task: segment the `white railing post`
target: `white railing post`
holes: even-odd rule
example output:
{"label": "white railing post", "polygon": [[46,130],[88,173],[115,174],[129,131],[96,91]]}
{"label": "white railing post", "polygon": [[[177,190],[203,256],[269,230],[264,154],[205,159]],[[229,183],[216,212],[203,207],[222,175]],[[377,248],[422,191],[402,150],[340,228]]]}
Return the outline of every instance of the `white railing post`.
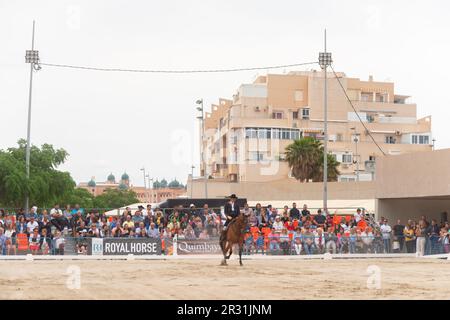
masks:
{"label": "white railing post", "polygon": [[177,237],[178,237],[176,233],[175,236],[173,238],[173,254],[171,255],[176,256],[177,256]]}

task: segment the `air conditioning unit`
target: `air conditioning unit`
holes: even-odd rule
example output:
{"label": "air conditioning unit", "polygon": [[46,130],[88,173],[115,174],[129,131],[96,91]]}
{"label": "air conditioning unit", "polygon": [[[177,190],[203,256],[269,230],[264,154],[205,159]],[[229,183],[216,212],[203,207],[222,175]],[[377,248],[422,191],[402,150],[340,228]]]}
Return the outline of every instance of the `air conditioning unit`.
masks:
{"label": "air conditioning unit", "polygon": [[255,106],[254,109],[257,113],[258,112],[260,111],[260,107],[259,106]]}
{"label": "air conditioning unit", "polygon": [[292,125],[293,128],[297,128],[297,124],[295,121]]}

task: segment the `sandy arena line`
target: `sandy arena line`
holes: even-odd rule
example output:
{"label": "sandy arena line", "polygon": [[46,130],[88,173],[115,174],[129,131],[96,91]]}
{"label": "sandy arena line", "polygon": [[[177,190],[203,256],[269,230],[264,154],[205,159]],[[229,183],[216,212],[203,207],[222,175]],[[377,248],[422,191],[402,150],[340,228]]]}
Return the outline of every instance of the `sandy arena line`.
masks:
{"label": "sandy arena line", "polygon": [[[242,268],[236,260],[231,260],[228,267],[219,266],[219,261],[209,259],[177,260],[94,261],[90,260],[72,261],[0,261],[0,299],[170,299],[360,299],[450,299],[450,261],[437,259],[394,258],[390,259],[346,259],[324,260],[247,260]],[[370,275],[367,271],[369,266],[376,266],[380,268],[381,289],[367,289],[367,281]],[[68,289],[67,282],[70,276],[66,272],[70,266],[79,266],[81,285],[80,289]]]}

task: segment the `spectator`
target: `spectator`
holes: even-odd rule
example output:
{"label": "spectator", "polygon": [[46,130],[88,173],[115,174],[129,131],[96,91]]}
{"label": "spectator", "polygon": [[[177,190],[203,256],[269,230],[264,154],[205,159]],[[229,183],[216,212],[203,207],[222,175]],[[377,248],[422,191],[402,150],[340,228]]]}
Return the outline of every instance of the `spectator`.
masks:
{"label": "spectator", "polygon": [[38,249],[39,251],[40,241],[40,236],[38,228],[37,226],[36,228],[34,228],[29,237],[29,248],[32,254],[37,254]]}
{"label": "spectator", "polygon": [[51,209],[50,214],[51,218],[50,222],[60,231],[62,231],[67,224],[62,212],[60,208],[59,209],[59,204],[55,204],[55,206]]}
{"label": "spectator", "polygon": [[6,251],[7,243],[7,238],[4,233],[4,230],[1,226],[0,229],[0,255],[4,255]]}
{"label": "spectator", "polygon": [[209,238],[209,237],[208,233],[206,229],[205,229],[200,233],[198,238],[202,240],[208,240]]}
{"label": "spectator", "polygon": [[356,225],[359,221],[364,220],[364,214],[363,214],[361,209],[359,207],[354,215],[354,219],[356,223]]}
{"label": "spectator", "polygon": [[381,230],[384,245],[384,249],[385,253],[389,253],[391,252],[390,241],[392,229],[388,224],[388,220],[386,218],[381,225],[380,228],[380,232]]}
{"label": "spectator", "polygon": [[281,220],[280,216],[277,215],[273,224],[272,229],[273,227],[273,232],[277,234],[281,234],[282,230],[283,230],[284,226]]}
{"label": "spectator", "polygon": [[47,229],[42,229],[39,241],[39,249],[43,255],[44,253],[45,255],[49,253],[51,249],[51,238],[49,234],[47,234]]}
{"label": "spectator", "polygon": [[416,251],[419,256],[423,256],[425,253],[426,238],[427,232],[427,223],[425,219],[424,218],[420,220],[415,232],[416,238]]}
{"label": "spectator", "polygon": [[413,224],[411,220],[408,220],[408,222],[403,231],[404,242],[405,244],[407,253],[414,253],[415,251],[415,242],[416,244],[415,237],[415,232]]}
{"label": "spectator", "polygon": [[323,229],[325,225],[326,219],[326,218],[323,214],[321,209],[320,208],[317,212],[317,214],[314,218],[313,223],[317,228],[321,228]]}
{"label": "spectator", "polygon": [[405,228],[405,226],[401,224],[401,220],[399,218],[397,221],[397,224],[393,226],[392,231],[393,229],[393,239],[394,241],[398,241],[399,247],[399,251],[402,252],[403,252],[404,244],[405,240],[403,232]]}
{"label": "spectator", "polygon": [[56,231],[55,235],[52,241],[53,243],[53,244],[52,248],[55,255],[62,255],[64,254],[64,250],[65,240],[63,237],[61,232],[60,231]]}
{"label": "spectator", "polygon": [[300,212],[297,208],[297,206],[295,202],[293,204],[292,202],[292,207],[289,212],[289,216],[294,220],[295,219],[300,220]]}
{"label": "spectator", "polygon": [[301,230],[300,228],[297,228],[293,235],[293,247],[295,254],[300,255],[302,251],[302,244],[303,240]]}
{"label": "spectator", "polygon": [[325,234],[325,251],[330,253],[330,252],[334,254],[337,252],[337,237],[335,233],[330,231],[330,227]]}
{"label": "spectator", "polygon": [[133,221],[135,226],[141,224],[139,223],[144,222],[144,217],[142,215],[142,211],[138,210],[137,210],[132,218],[132,222]]}
{"label": "spectator", "polygon": [[16,249],[16,231],[13,227],[13,225],[12,223],[8,223],[6,227],[6,231],[4,232],[5,238],[6,253],[7,255],[11,255],[11,250],[15,256],[17,252]]}
{"label": "spectator", "polygon": [[304,233],[303,234],[302,239],[303,237],[303,247],[307,255],[310,255],[314,253],[315,245],[315,239],[314,235],[309,228],[306,228]]}
{"label": "spectator", "polygon": [[283,228],[280,237],[280,247],[282,251],[283,255],[289,255],[290,253],[290,240],[287,229],[285,228]]}
{"label": "spectator", "polygon": [[304,218],[308,216],[310,216],[310,211],[308,209],[307,205],[305,204],[304,203],[303,208],[301,212],[302,217]]}
{"label": "spectator", "polygon": [[261,211],[261,213],[258,217],[258,226],[263,227],[268,227],[270,225],[269,220],[269,216],[268,218],[266,209],[263,208]]}
{"label": "spectator", "polygon": [[20,217],[19,215],[18,222],[16,224],[16,232],[17,234],[22,233],[28,233],[27,230],[27,224],[23,215],[21,215]]}
{"label": "spectator", "polygon": [[27,232],[28,234],[32,234],[34,230],[39,228],[39,225],[37,221],[35,221],[35,217],[34,216],[30,216],[30,220],[27,224]]}
{"label": "spectator", "polygon": [[259,203],[257,203],[255,209],[255,215],[258,217],[260,217],[263,210],[262,211],[261,204]]}
{"label": "spectator", "polygon": [[103,237],[101,230],[98,228],[96,223],[92,223],[88,231],[88,235],[91,237],[95,237],[99,238]]}
{"label": "spectator", "polygon": [[356,246],[357,238],[356,227],[354,227],[350,229],[350,235],[348,240],[349,246],[349,253],[353,254],[356,253]]}
{"label": "spectator", "polygon": [[258,253],[261,249],[261,253],[264,254],[265,254],[265,249],[264,236],[259,230],[258,233],[256,241],[256,253]]}
{"label": "spectator", "polygon": [[363,246],[363,252],[366,253],[373,253],[373,246],[374,236],[370,228],[368,227],[366,227],[364,231],[361,234],[361,239]]}
{"label": "spectator", "polygon": [[155,223],[152,222],[148,230],[148,236],[151,238],[155,238],[153,239],[159,238],[159,230]]}
{"label": "spectator", "polygon": [[280,237],[280,233],[275,233],[273,228],[272,231],[269,235],[269,249],[271,254],[277,253],[280,249],[279,244]]}
{"label": "spectator", "polygon": [[325,236],[324,236],[322,227],[318,227],[314,232],[315,248],[316,246],[317,252],[317,253],[322,254],[325,252]]}
{"label": "spectator", "polygon": [[284,224],[290,221],[291,221],[291,220],[289,216],[288,206],[284,206],[281,218],[281,222]]}
{"label": "spectator", "polygon": [[432,219],[431,224],[428,230],[428,232],[429,240],[430,244],[428,252],[430,254],[436,254],[440,253],[438,246],[439,245],[440,229],[435,219]]}
{"label": "spectator", "polygon": [[127,228],[134,227],[134,221],[133,223],[131,214],[128,214],[125,219],[125,220],[122,224],[122,228],[125,228],[125,226],[129,227]]}

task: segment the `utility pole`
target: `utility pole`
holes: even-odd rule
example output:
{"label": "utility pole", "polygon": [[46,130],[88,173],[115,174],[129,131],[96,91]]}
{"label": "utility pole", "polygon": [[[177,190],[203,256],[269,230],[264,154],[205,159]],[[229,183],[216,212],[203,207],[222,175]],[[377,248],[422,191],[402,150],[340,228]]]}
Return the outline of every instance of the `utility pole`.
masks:
{"label": "utility pole", "polygon": [[[40,69],[39,62],[39,52],[34,49],[35,22],[33,19],[31,50],[26,50],[26,54],[25,57],[26,63],[30,63],[30,79],[29,88],[28,111],[27,136],[26,155],[26,172],[27,184],[29,184],[30,172],[30,162],[31,140],[31,117],[32,95],[33,71],[36,70],[36,71]],[[28,213],[29,207],[29,195],[27,192],[25,203],[25,212]]]}
{"label": "utility pole", "polygon": [[328,128],[327,105],[327,67],[332,64],[332,60],[331,53],[327,53],[327,47],[326,28],[324,34],[324,52],[319,53],[319,64],[323,70],[324,76],[324,143],[323,176],[323,208],[325,212],[327,212],[328,204],[327,206],[328,194],[327,184],[328,180],[328,165],[327,161],[328,157]]}
{"label": "utility pole", "polygon": [[205,125],[204,122],[205,121],[204,116],[204,110],[203,99],[200,99],[196,101],[197,106],[198,104],[197,110],[201,112],[201,115],[197,117],[201,122],[201,137],[200,142],[201,144],[200,149],[201,155],[201,159],[203,163],[204,177],[204,191],[205,197],[207,200],[208,196],[207,181],[208,177],[207,176],[206,155],[206,151],[204,148]]}
{"label": "utility pole", "polygon": [[144,167],[139,170],[143,171],[144,185],[144,193],[147,197],[148,196],[147,192],[146,177],[147,177],[146,174],[145,167]]}

